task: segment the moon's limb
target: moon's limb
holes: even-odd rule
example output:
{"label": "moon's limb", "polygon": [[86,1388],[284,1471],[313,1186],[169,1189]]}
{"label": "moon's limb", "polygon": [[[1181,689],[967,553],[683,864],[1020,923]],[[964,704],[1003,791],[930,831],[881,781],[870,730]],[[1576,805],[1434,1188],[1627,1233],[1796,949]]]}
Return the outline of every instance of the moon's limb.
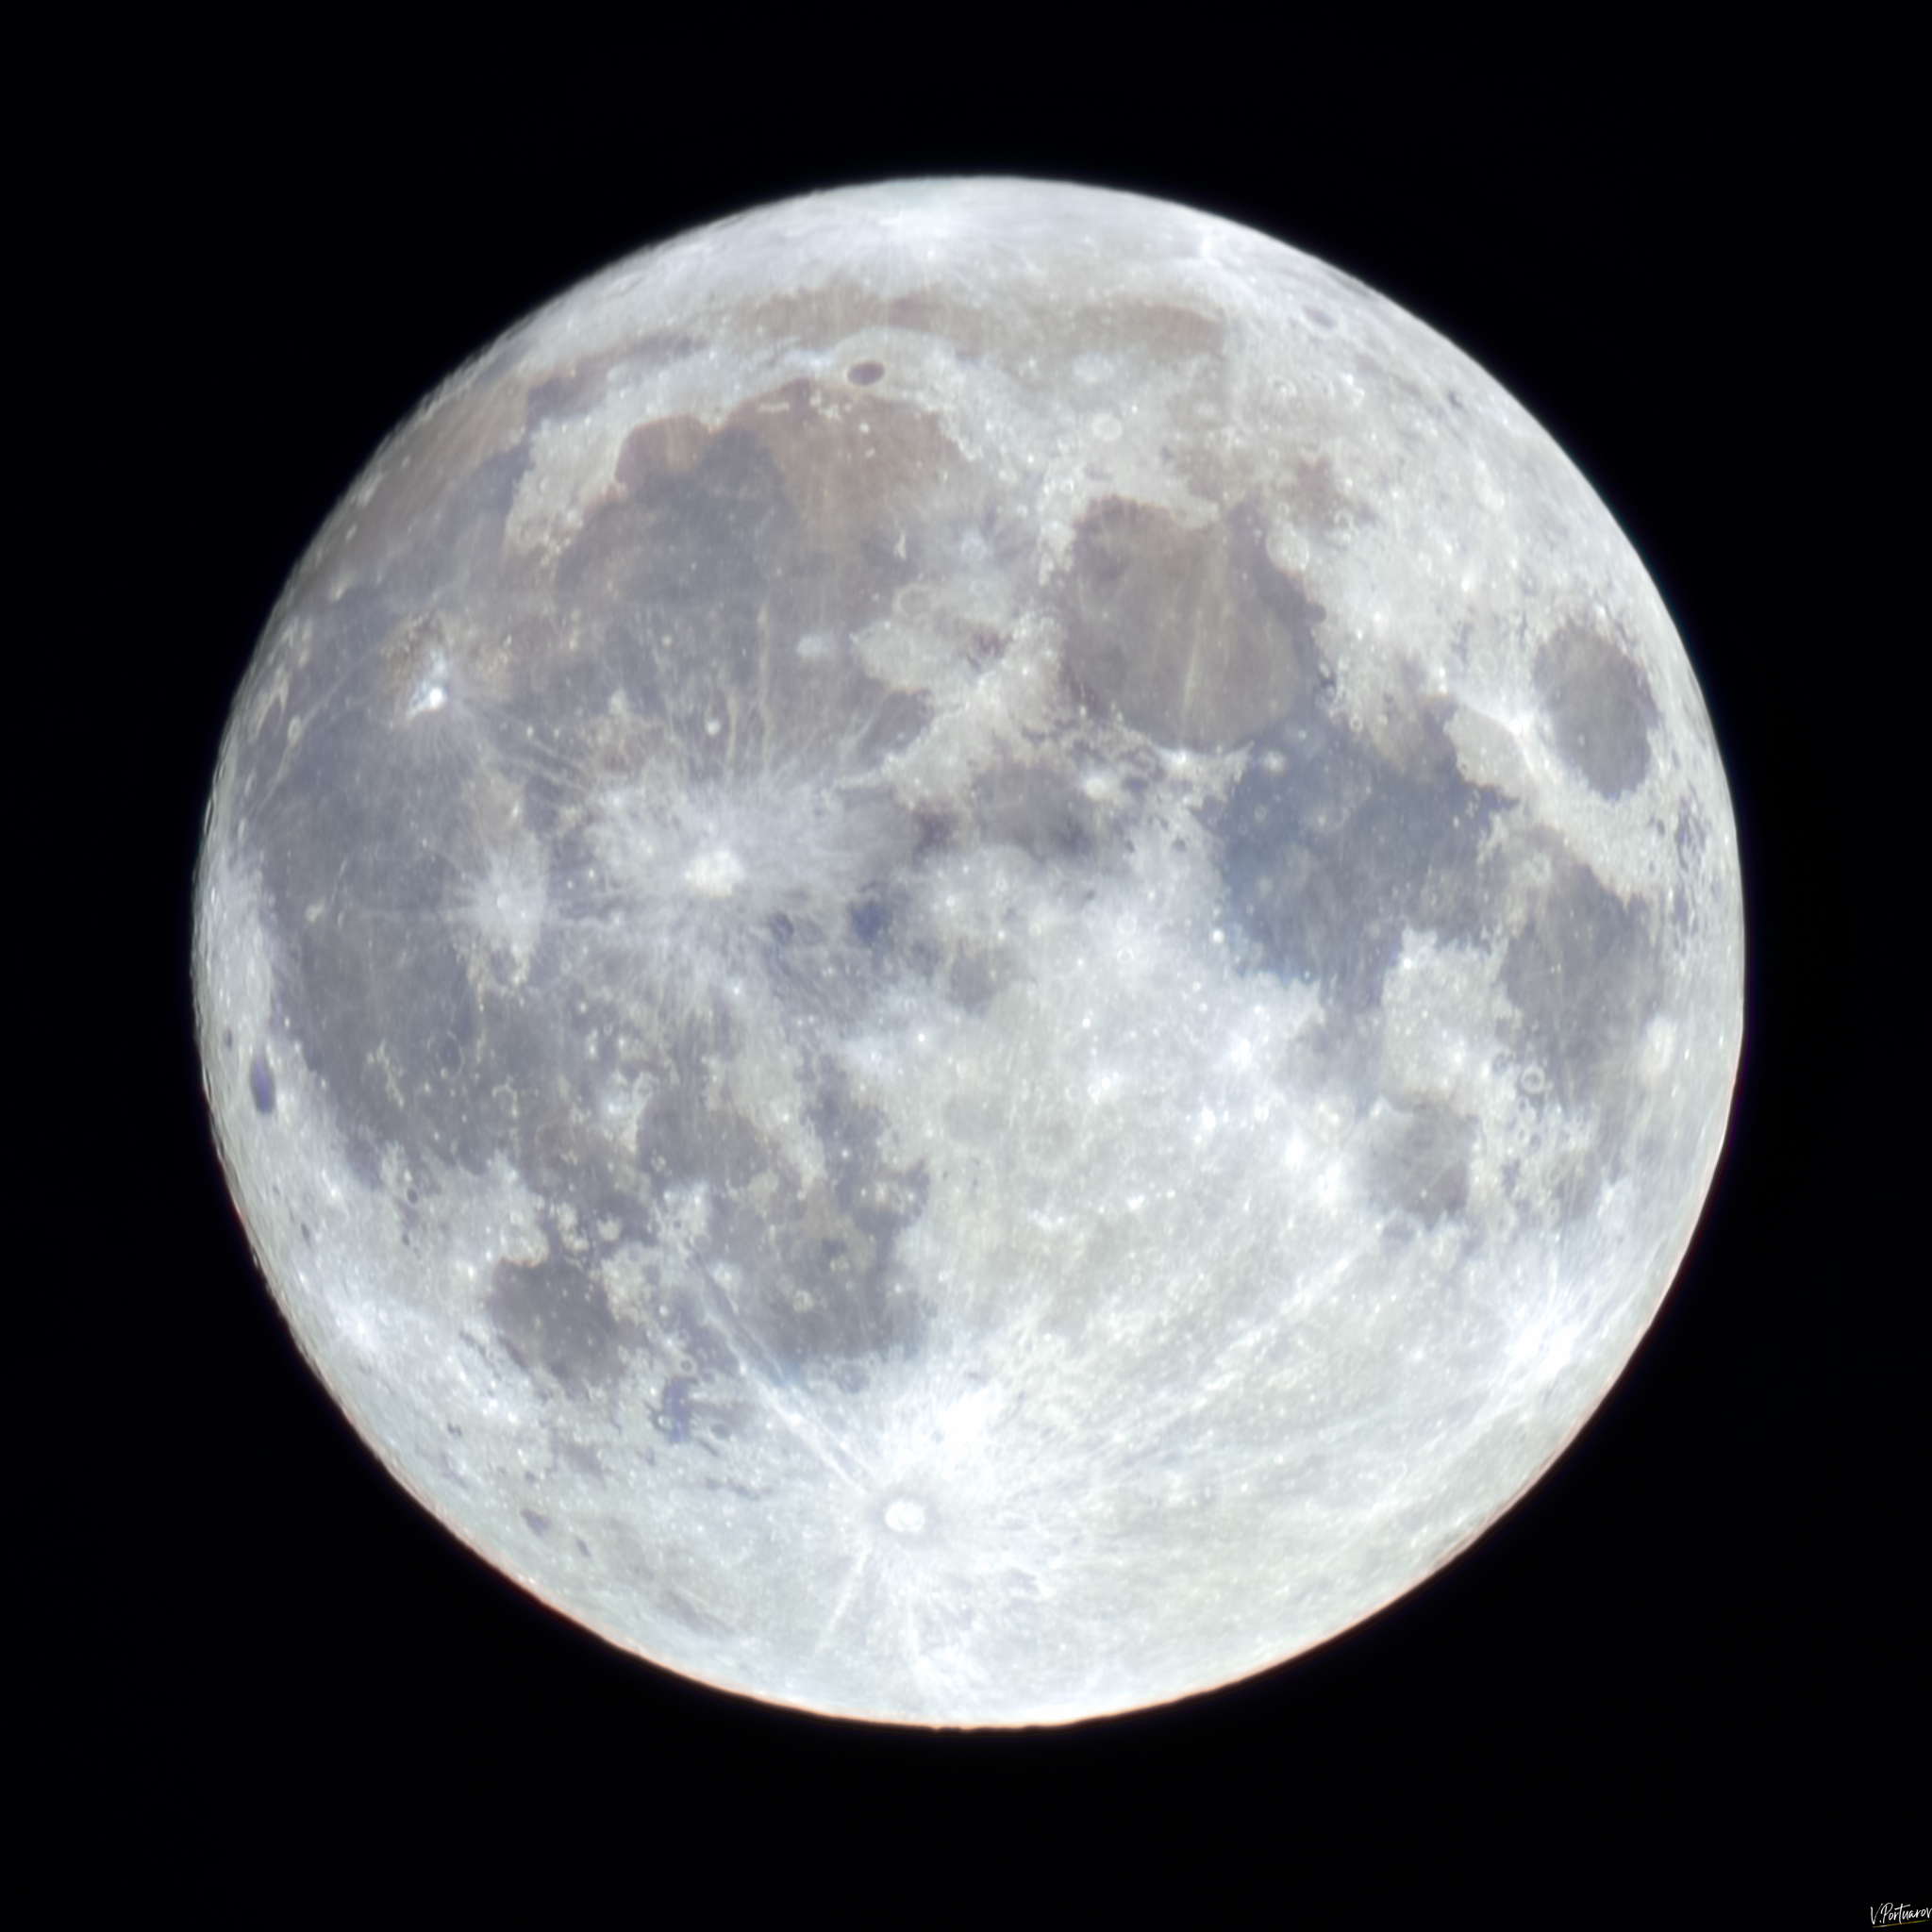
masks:
{"label": "moon's limb", "polygon": [[491,1562],[619,1645],[748,1694],[859,1716],[947,1724],[1048,1723],[1170,1698],[1265,1667],[1355,1622],[1438,1568],[1538,1476],[1603,1398],[1668,1291],[1716,1168],[1740,1046],[1742,928],[1736,830],[1703,699],[1659,597],[1607,512],[1548,437],[1467,358],[1379,296],[1276,242],[1183,208],[1094,191],[990,180],[890,184],[765,208],[618,265],[509,332],[387,443],[314,542],[270,623],[225,737],[197,885],[196,1007],[217,1141],[262,1268],[308,1359],[400,1481]]}

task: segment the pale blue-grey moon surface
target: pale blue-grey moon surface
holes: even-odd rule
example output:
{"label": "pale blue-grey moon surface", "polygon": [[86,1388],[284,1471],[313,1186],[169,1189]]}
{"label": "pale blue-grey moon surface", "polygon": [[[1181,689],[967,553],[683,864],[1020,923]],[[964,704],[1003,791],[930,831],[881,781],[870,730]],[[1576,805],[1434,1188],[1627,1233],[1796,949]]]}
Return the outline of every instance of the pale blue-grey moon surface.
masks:
{"label": "pale blue-grey moon surface", "polygon": [[1280,242],[1168,203],[1048,183],[897,182],[760,208],[623,262],[541,309],[452,378],[377,455],[318,535],[265,630],[225,735],[196,886],[193,976],[208,1094],[226,1174],[266,1281],[314,1372],[398,1482],[491,1565],[608,1641],[687,1675],[780,1705],[931,1725],[1050,1724],[1166,1701],[1266,1669],[1358,1621],[1434,1573],[1531,1486],[1604,1398],[1669,1291],[1716,1169],[1739,1059],[1744,949],[1736,827],[1693,669],[1641,561],[1575,467],[1499,385],[1411,315]]}

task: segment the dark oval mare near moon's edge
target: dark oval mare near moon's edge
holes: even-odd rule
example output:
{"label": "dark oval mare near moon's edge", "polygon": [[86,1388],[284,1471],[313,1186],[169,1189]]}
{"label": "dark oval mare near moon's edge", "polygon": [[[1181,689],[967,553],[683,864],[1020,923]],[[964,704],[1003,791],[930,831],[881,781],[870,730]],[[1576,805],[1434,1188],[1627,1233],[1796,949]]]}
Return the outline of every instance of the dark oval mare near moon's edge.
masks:
{"label": "dark oval mare near moon's edge", "polygon": [[1380,297],[1281,244],[1187,209],[1099,191],[988,180],[891,184],[761,209],[618,265],[510,331],[386,444],[314,543],[270,622],[225,734],[197,884],[195,986],[209,1101],[234,1194],[275,1295],[317,1372],[399,1479],[491,1561],[616,1643],[734,1690],[854,1716],[959,1724],[1058,1722],[1168,1699],[1253,1672],[1334,1634],[1439,1568],[1546,1468],[1615,1379],[1669,1287],[1715,1171],[1741,1031],[1741,898],[1728,795],[1695,679],[1654,588],[1603,507],[1540,428],[1460,354]]}

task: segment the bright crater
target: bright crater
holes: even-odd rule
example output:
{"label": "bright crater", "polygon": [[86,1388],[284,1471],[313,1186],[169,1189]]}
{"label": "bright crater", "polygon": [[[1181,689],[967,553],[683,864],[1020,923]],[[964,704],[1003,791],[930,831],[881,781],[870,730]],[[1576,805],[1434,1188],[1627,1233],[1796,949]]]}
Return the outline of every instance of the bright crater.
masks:
{"label": "bright crater", "polygon": [[615,266],[523,324],[458,375],[380,452],[295,572],[237,699],[216,778],[197,889],[194,977],[209,1102],[234,1194],[275,1296],[318,1374],[400,1482],[489,1560],[618,1645],[742,1693],[855,1716],[941,1724],[1051,1723],[1173,1698],[1267,1667],[1356,1622],[1436,1570],[1532,1483],[1603,1399],[1670,1288],[1716,1170],[1740,1045],[1743,929],[1735,830],[1705,705],[1662,603],[1611,517],[1547,436],[1469,359],[1389,302],[1277,242],[1194,212],[1124,195],[1008,180],[892,183],[760,209]]}

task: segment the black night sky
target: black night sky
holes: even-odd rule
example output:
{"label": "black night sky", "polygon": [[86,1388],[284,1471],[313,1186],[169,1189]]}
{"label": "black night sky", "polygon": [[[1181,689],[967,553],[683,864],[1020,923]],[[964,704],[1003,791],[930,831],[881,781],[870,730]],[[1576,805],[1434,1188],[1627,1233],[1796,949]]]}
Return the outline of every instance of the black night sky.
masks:
{"label": "black night sky", "polygon": [[[98,302],[123,304],[111,461],[140,469],[146,618],[124,639],[127,893],[113,908],[142,1172],[125,1216],[91,1210],[109,1251],[135,1256],[84,1288],[114,1309],[75,1328],[108,1354],[73,1465],[58,1564],[76,1610],[43,1648],[75,1714],[37,1747],[74,1804],[269,1821],[291,1863],[315,1854],[308,1831],[420,1815],[518,1861],[569,1868],[567,1815],[658,1836],[715,1813],[755,1861],[764,1822],[791,1818],[858,1886],[876,1833],[974,1863],[1000,1837],[1033,1839],[1047,1860],[1121,1857],[1159,1838],[1274,1868],[1273,1896],[1340,1854],[1327,1834],[1352,1823],[1376,1844],[1460,1843],[1462,1882],[1523,1907],[1515,1841],[1539,1833],[1573,1880],[1685,1830],[1717,1792],[1785,1807],[1833,1786],[1804,1737],[1826,1722],[1873,1790],[1872,1855],[1899,1847],[1885,1820],[1910,1774],[1880,1738],[1923,1730],[1925,1678],[1898,1592],[1868,1591],[1857,1565],[1923,1541],[1922,1357],[1905,1369],[1859,1244],[1880,1189],[1832,1127],[1819,1003],[1859,1004],[1807,937],[1832,884],[1817,817],[1859,808],[1842,658],[1874,647],[1816,561],[1853,471],[1825,453],[1863,378],[1846,307],[1884,307],[1842,264],[1859,171],[1798,108],[1828,76],[1702,60],[1641,37],[1579,68],[1574,46],[1379,38],[1202,52],[1163,41],[1018,62],[991,20],[891,46],[857,20],[826,21],[768,56],[692,34],[629,45],[531,21],[536,45],[413,65],[343,51],[238,90],[189,78],[115,131],[119,199],[91,217]],[[1690,649],[1725,752],[1744,848],[1751,955],[1745,1064],[1727,1156],[1699,1239],[1654,1332],[1591,1428],[1539,1489],[1450,1570],[1363,1627],[1258,1680],[1165,1710],[1040,1735],[956,1737],[840,1725],[708,1692],[610,1652],[492,1576],[393,1488],[306,1373],[254,1272],[209,1144],[188,1016],[189,875],[225,707],[285,575],[376,443],[442,375],[533,307],[609,260],[698,222],[816,186],[954,171],[1070,177],[1187,201],[1273,233],[1370,283],[1453,339],[1517,395],[1578,462],[1644,557]],[[1824,1335],[1847,1329],[1901,1382],[1894,1406],[1821,1388]],[[1370,1860],[1352,1881],[1361,1909],[1439,1899]],[[1888,1895],[1883,1861],[1847,1865],[1845,1912]],[[1799,779],[1793,734],[1841,767],[1824,786]],[[1858,1643],[1835,1620],[1857,1598]]]}

